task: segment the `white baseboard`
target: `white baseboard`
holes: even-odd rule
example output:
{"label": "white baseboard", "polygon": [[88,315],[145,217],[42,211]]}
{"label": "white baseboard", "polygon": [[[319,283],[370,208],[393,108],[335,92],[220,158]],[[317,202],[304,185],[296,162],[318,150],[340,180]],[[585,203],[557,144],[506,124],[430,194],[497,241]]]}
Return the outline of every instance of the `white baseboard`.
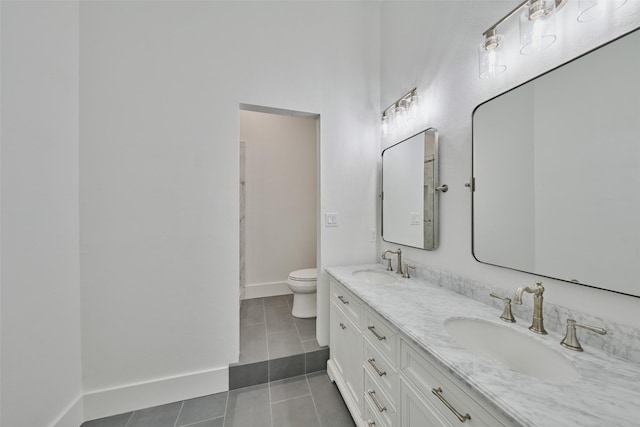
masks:
{"label": "white baseboard", "polygon": [[59,415],[57,419],[50,424],[50,427],[78,427],[84,422],[83,405],[83,395],[78,395],[74,401],[69,404],[65,410]]}
{"label": "white baseboard", "polygon": [[[228,383],[228,367],[221,368],[198,372],[150,381],[126,385],[113,388],[88,392],[84,394],[84,420],[91,420],[154,406],[193,398],[229,390]],[[57,425],[53,427],[67,427]],[[73,427],[77,427],[81,424],[77,424]]]}
{"label": "white baseboard", "polygon": [[282,295],[292,294],[286,282],[266,282],[268,283],[247,284],[245,287],[245,294],[244,299],[249,299],[266,297]]}

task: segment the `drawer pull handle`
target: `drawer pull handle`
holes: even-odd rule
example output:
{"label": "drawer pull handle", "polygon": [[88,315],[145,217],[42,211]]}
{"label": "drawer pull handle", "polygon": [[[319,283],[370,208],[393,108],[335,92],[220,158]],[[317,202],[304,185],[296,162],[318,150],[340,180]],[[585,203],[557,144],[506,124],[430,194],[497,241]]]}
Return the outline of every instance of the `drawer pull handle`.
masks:
{"label": "drawer pull handle", "polygon": [[343,298],[345,297],[341,295],[337,297],[343,304],[349,304],[349,301],[347,301]]}
{"label": "drawer pull handle", "polygon": [[374,390],[370,390],[367,392],[373,401],[379,411],[379,412],[383,412],[387,410],[386,406],[382,406],[376,397],[375,392]]}
{"label": "drawer pull handle", "polygon": [[367,423],[368,427],[374,427],[376,426],[375,421],[368,421]]}
{"label": "drawer pull handle", "polygon": [[386,340],[386,336],[382,336],[375,330],[375,326],[371,325],[373,326],[368,326],[368,328],[376,337],[379,341]]}
{"label": "drawer pull handle", "polygon": [[471,416],[467,413],[468,414],[463,415],[454,408],[442,395],[443,391],[440,387],[436,388],[432,388],[432,392],[450,411],[454,413],[459,420],[459,421],[463,423],[467,420],[471,420]]}
{"label": "drawer pull handle", "polygon": [[343,330],[346,329],[346,325],[342,322],[339,323],[340,326]]}
{"label": "drawer pull handle", "polygon": [[373,368],[380,377],[386,375],[386,371],[381,371],[377,366],[374,358],[370,358],[372,359],[368,359],[368,362]]}

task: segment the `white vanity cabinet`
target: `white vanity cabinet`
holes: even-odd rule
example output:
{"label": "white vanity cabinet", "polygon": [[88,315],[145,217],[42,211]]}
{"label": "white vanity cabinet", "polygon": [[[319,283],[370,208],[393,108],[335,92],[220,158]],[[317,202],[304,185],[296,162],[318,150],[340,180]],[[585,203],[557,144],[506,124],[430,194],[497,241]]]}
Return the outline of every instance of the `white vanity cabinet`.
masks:
{"label": "white vanity cabinet", "polygon": [[410,340],[405,338],[397,329],[339,283],[331,278],[331,310],[330,345],[331,357],[328,363],[328,373],[338,386],[357,424],[362,427],[407,427],[468,426],[497,427],[510,425],[508,420],[485,405],[481,396],[438,368],[434,360]]}
{"label": "white vanity cabinet", "polygon": [[363,380],[362,355],[363,351],[361,326],[363,306],[360,300],[332,280],[331,293],[330,316],[330,360],[328,364],[328,372],[332,380],[336,382],[349,409],[355,420],[359,419],[362,413],[363,389]]}

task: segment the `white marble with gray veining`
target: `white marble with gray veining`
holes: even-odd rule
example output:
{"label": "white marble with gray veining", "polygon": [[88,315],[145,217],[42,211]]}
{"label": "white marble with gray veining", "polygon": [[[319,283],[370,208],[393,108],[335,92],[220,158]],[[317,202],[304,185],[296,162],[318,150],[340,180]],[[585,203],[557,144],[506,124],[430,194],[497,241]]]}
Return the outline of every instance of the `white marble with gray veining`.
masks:
{"label": "white marble with gray veining", "polygon": [[[544,302],[544,322],[546,330],[564,334],[566,330],[566,319],[571,318],[581,323],[598,327],[602,327],[607,330],[606,337],[584,331],[579,331],[580,342],[586,347],[598,348],[609,354],[640,364],[640,329],[634,328],[627,325],[619,324],[592,315],[567,308],[558,304],[546,296]],[[447,271],[441,270],[415,262],[405,257],[405,262],[416,267],[414,276],[425,279],[432,283],[456,292],[477,301],[503,309],[502,301],[489,297],[490,292],[494,292],[501,296],[513,298],[513,293],[509,295],[504,290],[496,288],[477,280],[469,279]],[[515,316],[524,319],[531,320],[533,312],[533,299],[526,295],[523,299],[523,305],[512,305],[512,309]],[[513,292],[518,285],[533,285],[534,281],[514,284]]]}
{"label": "white marble with gray veining", "polygon": [[[399,329],[402,333],[434,358],[441,368],[485,397],[487,401],[508,418],[522,426],[554,427],[577,426],[640,426],[640,364],[614,356],[587,344],[583,332],[580,336],[585,352],[579,353],[564,349],[558,344],[564,335],[548,328],[549,335],[536,335],[527,330],[531,319],[517,316],[518,323],[508,324],[500,321],[501,307],[483,303],[484,295],[470,298],[452,290],[444,282],[448,278],[422,272],[422,278],[403,279],[398,275],[398,282],[387,285],[371,285],[355,278],[352,274],[356,270],[368,269],[385,271],[380,264],[327,268],[328,273]],[[478,357],[465,350],[444,330],[443,324],[447,318],[460,316],[489,320],[517,330],[555,349],[571,361],[581,374],[581,379],[571,384],[556,384],[530,377],[505,367],[499,363]],[[468,289],[473,295],[477,290]]]}

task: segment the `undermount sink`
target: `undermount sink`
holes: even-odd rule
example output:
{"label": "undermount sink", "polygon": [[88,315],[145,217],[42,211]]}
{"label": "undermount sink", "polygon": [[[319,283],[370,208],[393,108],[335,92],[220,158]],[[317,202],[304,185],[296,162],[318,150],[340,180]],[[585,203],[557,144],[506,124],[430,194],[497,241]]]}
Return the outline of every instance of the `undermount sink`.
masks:
{"label": "undermount sink", "polygon": [[524,374],[543,380],[556,383],[570,383],[576,381],[580,378],[580,373],[567,358],[552,348],[510,327],[489,321],[479,319],[455,317],[447,319],[444,323],[445,330],[461,345],[471,352],[481,357],[497,361],[509,368]]}
{"label": "undermount sink", "polygon": [[371,284],[380,285],[390,284],[398,281],[394,275],[379,271],[373,270],[360,270],[352,273],[353,277]]}

